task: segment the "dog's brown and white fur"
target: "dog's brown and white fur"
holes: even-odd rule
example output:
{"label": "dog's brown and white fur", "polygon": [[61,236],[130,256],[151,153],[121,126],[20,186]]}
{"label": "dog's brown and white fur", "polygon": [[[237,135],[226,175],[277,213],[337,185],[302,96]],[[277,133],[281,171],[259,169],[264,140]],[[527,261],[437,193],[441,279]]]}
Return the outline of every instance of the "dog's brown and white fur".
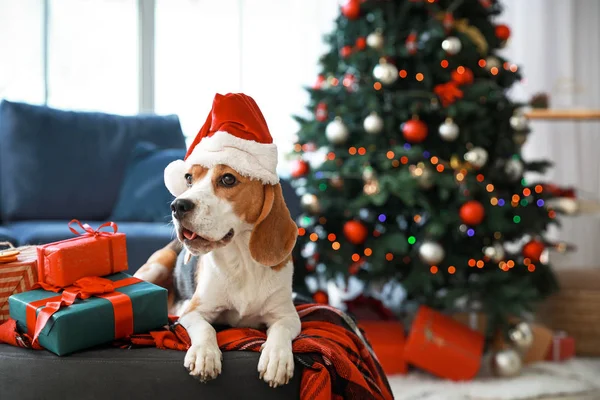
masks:
{"label": "dog's brown and white fur", "polygon": [[[296,240],[297,228],[285,204],[279,184],[272,185],[248,178],[226,165],[217,165],[211,168],[192,165],[185,176],[189,188],[172,203],[174,223],[178,239],[190,254],[200,256],[196,270],[196,289],[191,299],[170,305],[172,314],[180,315],[180,323],[186,328],[192,343],[185,357],[184,364],[191,374],[204,381],[216,378],[222,370],[222,355],[217,343],[216,332],[211,324],[224,324],[237,327],[267,328],[267,339],[262,348],[258,366],[259,376],[272,386],[284,385],[293,376],[294,366],[291,341],[300,333],[300,321],[292,300],[292,273],[291,252]],[[136,274],[138,278],[168,286],[175,262],[175,252],[166,248],[154,254]]]}

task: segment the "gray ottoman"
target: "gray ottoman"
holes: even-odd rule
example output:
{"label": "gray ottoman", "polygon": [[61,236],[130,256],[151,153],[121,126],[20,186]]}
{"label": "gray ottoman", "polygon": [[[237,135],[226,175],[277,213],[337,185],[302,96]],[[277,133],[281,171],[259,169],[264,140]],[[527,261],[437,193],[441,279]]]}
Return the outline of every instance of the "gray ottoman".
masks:
{"label": "gray ottoman", "polygon": [[0,344],[0,399],[36,400],[139,399],[192,399],[196,400],[255,399],[259,400],[298,399],[300,390],[301,367],[297,362],[294,377],[288,385],[274,389],[259,379],[257,369],[259,353],[238,351],[223,353],[223,373],[215,380],[204,384],[189,376],[183,365],[185,352],[181,351],[146,348],[127,350],[107,347],[90,350],[65,357],[58,357],[49,352],[23,349]]}

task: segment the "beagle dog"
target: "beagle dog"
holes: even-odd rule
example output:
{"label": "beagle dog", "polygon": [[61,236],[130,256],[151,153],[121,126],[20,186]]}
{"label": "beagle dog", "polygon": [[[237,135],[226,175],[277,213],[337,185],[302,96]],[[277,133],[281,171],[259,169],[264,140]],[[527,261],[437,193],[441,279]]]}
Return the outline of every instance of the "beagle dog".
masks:
{"label": "beagle dog", "polygon": [[[272,145],[264,138],[266,125],[255,103],[250,97],[238,94],[223,96],[217,95],[209,118],[183,161],[177,161],[165,170],[165,181],[169,189],[176,197],[171,206],[177,242],[157,251],[134,276],[170,288],[170,313],[179,316],[191,339],[191,345],[185,357],[184,364],[190,374],[204,381],[216,378],[222,370],[222,358],[213,324],[222,324],[237,327],[266,328],[268,337],[262,347],[258,367],[259,377],[273,387],[287,383],[294,374],[292,340],[300,333],[300,320],[292,300],[292,281],[293,269],[291,253],[296,241],[297,228],[286,205],[273,168],[261,169],[261,164],[272,161],[261,158],[260,151],[252,152],[254,145]],[[187,277],[183,270],[185,262],[174,262],[181,250],[187,257],[194,256],[195,263]],[[186,296],[182,287],[192,288]],[[258,135],[249,140],[248,132]],[[216,152],[214,140],[219,140]],[[206,150],[206,143],[210,144],[210,150]],[[227,153],[217,157],[219,151]],[[244,135],[235,129],[243,129]]]}

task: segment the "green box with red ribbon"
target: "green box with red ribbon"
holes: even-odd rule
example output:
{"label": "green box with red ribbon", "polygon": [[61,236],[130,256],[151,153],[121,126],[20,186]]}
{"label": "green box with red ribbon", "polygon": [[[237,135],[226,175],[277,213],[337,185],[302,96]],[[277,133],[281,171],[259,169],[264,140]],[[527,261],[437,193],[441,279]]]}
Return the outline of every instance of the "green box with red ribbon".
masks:
{"label": "green box with red ribbon", "polygon": [[78,280],[72,285],[63,289],[46,283],[37,283],[38,289],[14,295],[9,298],[10,317],[17,321],[19,329],[35,342],[56,354],[61,356],[98,345],[109,343],[116,339],[123,338],[135,333],[145,333],[168,324],[167,290],[123,273],[118,273],[104,277],[86,277]]}

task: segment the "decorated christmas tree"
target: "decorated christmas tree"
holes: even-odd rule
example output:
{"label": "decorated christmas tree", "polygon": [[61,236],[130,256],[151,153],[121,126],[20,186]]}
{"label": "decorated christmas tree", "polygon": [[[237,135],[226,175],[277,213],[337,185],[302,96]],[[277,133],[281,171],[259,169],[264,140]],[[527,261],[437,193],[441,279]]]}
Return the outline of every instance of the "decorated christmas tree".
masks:
{"label": "decorated christmas tree", "polygon": [[321,72],[310,91],[309,116],[296,117],[300,127],[292,158],[292,182],[305,210],[298,220],[299,237],[296,249],[296,290],[311,294],[316,301],[328,302],[332,292],[326,288],[350,280],[361,282],[361,292],[382,283],[400,285],[407,296],[402,304],[425,304],[439,310],[478,309],[487,314],[490,330],[500,329],[509,316],[521,316],[557,287],[546,257],[553,244],[542,236],[550,224],[555,223],[556,212],[547,205],[552,193],[547,184],[524,179],[526,171],[542,172],[550,165],[544,161],[526,161],[521,156],[521,148],[530,133],[523,105],[510,100],[506,91],[521,78],[520,68],[498,54],[510,39],[510,28],[500,22],[501,4],[493,0],[351,0],[341,7],[335,30],[324,38],[331,48],[320,60]]}

